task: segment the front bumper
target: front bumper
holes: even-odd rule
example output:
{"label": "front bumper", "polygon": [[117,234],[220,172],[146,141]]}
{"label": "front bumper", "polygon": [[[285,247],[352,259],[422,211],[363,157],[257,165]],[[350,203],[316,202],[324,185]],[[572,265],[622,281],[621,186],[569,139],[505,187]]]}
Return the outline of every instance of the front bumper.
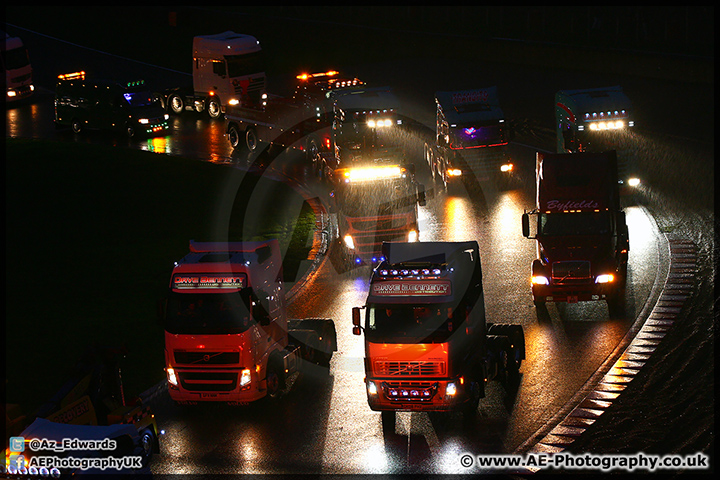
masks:
{"label": "front bumper", "polygon": [[222,402],[236,404],[247,404],[265,397],[266,393],[265,381],[259,381],[254,371],[250,383],[241,387],[239,383],[241,375],[241,370],[209,370],[184,369],[175,367],[174,371],[179,385],[168,382],[168,390],[171,398],[175,401],[181,403],[212,402]]}
{"label": "front bumper", "polygon": [[[369,405],[372,411],[452,411],[465,404],[470,398],[468,389],[469,383],[462,383],[457,379],[424,380],[366,379],[366,391]],[[455,394],[450,393],[449,384],[453,384],[455,388]],[[375,386],[376,393],[371,393],[370,383]]]}
{"label": "front bumper", "polygon": [[532,292],[534,301],[539,302],[555,302],[576,303],[582,301],[593,301],[606,300],[612,294],[616,287],[614,283],[600,284],[588,283],[586,284],[560,285],[532,285]]}

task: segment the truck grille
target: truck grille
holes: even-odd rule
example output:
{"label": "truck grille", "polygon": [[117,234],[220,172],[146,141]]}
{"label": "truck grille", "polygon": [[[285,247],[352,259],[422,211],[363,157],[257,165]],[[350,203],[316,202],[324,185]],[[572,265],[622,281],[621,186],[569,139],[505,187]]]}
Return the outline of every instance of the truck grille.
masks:
{"label": "truck grille", "polygon": [[500,167],[508,161],[505,150],[501,147],[485,147],[483,148],[465,149],[460,152],[466,168],[469,168],[474,175],[480,179],[489,178],[500,173]]}
{"label": "truck grille", "polygon": [[237,386],[238,376],[238,372],[178,372],[179,379],[182,386],[185,390],[190,391],[217,392],[226,392],[234,390]]}
{"label": "truck grille", "polygon": [[353,228],[359,231],[367,232],[399,229],[408,226],[408,221],[407,217],[403,216],[394,218],[366,220],[355,220],[350,222]]}
{"label": "truck grille", "polygon": [[240,360],[240,356],[239,352],[221,352],[191,351],[189,352],[175,351],[174,354],[175,363],[179,365],[183,364],[202,365],[219,365],[238,364]]}
{"label": "truck grille", "polygon": [[422,377],[445,376],[445,363],[433,361],[411,361],[407,362],[395,361],[375,361],[375,374],[385,376],[401,376]]}
{"label": "truck grille", "polygon": [[553,283],[560,285],[585,283],[592,278],[591,275],[590,262],[586,261],[560,261],[552,263],[552,277]]}

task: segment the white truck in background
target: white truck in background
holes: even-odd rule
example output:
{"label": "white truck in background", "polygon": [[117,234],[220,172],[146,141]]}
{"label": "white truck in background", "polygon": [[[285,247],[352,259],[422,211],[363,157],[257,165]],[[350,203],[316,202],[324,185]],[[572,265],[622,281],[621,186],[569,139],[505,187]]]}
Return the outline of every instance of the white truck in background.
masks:
{"label": "white truck in background", "polygon": [[224,113],[226,105],[239,105],[262,109],[266,82],[260,43],[254,36],[227,31],[219,34],[195,36],[193,40],[193,64],[192,68],[193,86],[171,88],[157,94],[164,107],[168,112],[180,114],[185,111],[206,112],[212,118],[219,118]]}
{"label": "white truck in background", "polygon": [[1,51],[2,62],[6,77],[6,102],[13,102],[30,97],[34,92],[32,69],[27,49],[19,37],[12,36],[5,32],[5,39]]}

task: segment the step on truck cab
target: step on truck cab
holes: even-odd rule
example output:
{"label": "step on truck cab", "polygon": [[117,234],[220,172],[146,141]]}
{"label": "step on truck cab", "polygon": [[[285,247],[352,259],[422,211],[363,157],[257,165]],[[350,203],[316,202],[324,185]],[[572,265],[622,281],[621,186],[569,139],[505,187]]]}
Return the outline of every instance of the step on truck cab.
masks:
{"label": "step on truck cab", "polygon": [[618,180],[621,185],[621,193],[630,193],[640,182],[637,161],[637,140],[632,136],[635,129],[634,113],[631,102],[620,86],[558,91],[555,97],[555,112],[557,153],[600,152],[615,150],[618,162]]}
{"label": "step on truck cab", "polygon": [[58,75],[54,102],[55,120],[56,127],[70,127],[74,133],[79,134],[87,130],[100,130],[124,132],[128,137],[141,136],[148,137],[166,135],[169,129],[168,116],[161,108],[143,80],[119,81],[100,78],[94,78],[82,71]]}
{"label": "step on truck cab", "polygon": [[5,101],[12,103],[27,98],[33,95],[35,88],[33,82],[33,72],[27,49],[19,37],[12,36],[5,32],[0,33],[4,33],[5,39],[0,51],[4,70],[6,77],[6,94]]}
{"label": "step on truck cab", "polygon": [[313,319],[293,320],[287,318],[279,245],[277,240],[253,242],[190,242],[190,251],[173,269],[168,297],[161,303],[160,316],[165,332],[165,361],[170,397],[176,402],[186,404],[208,401],[244,404],[265,398],[276,399],[290,388],[298,376],[302,362],[306,361],[328,368],[332,353],[337,347],[334,323],[329,319]]}
{"label": "step on truck cab", "polygon": [[446,188],[470,176],[474,176],[478,182],[496,182],[506,185],[514,174],[514,168],[508,150],[511,133],[505,121],[505,117],[500,105],[496,85],[481,89],[457,91],[439,91],[435,93],[436,113],[436,141],[434,145],[426,143],[424,149],[425,157],[434,178],[440,180]]}
{"label": "step on truck cab", "polygon": [[337,210],[339,236],[349,261],[356,265],[365,264],[376,265],[382,256],[382,243],[386,241],[415,241],[419,240],[418,207],[426,204],[424,186],[416,181],[414,162],[406,157],[405,136],[401,130],[404,121],[399,113],[399,101],[389,87],[361,87],[335,92],[334,117],[332,132],[338,168],[334,170],[333,179],[334,197]]}
{"label": "step on truck cab", "polygon": [[[486,323],[479,251],[477,241],[461,242],[383,243],[384,260],[371,274],[368,296],[364,307],[353,307],[353,334],[365,336],[365,385],[370,409],[382,412],[383,427],[393,429],[396,411],[444,411],[461,410],[474,416],[480,399],[484,397],[486,381],[506,379],[516,375],[525,356],[524,335],[521,325]],[[361,318],[361,309],[365,309],[364,322]]]}
{"label": "step on truck cab", "polygon": [[600,153],[549,154],[536,153],[536,209],[522,214],[522,230],[525,237],[537,240],[537,259],[533,261],[531,272],[532,295],[536,306],[544,306],[546,302],[607,301],[612,314],[621,313],[623,307],[629,247],[629,239],[625,216],[620,207],[615,151]]}

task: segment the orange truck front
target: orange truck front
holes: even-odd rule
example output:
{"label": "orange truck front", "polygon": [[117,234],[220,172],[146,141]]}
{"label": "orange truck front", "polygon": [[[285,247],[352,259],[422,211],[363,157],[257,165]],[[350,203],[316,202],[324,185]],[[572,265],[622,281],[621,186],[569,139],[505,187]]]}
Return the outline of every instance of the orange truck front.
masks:
{"label": "orange truck front", "polygon": [[353,334],[365,336],[365,381],[368,404],[372,410],[381,411],[384,428],[393,426],[396,411],[441,411],[462,410],[468,414],[474,414],[485,391],[485,383],[510,369],[516,371],[524,357],[524,338],[520,326],[504,325],[496,328],[498,335],[491,335],[492,326],[486,325],[485,318],[480,261],[477,241],[462,242],[388,242],[383,244],[384,261],[372,272],[363,323],[359,306],[353,309]]}
{"label": "orange truck front", "polygon": [[165,330],[165,355],[169,394],[177,403],[194,403],[200,401],[219,401],[236,404],[244,404],[269,396],[279,395],[287,373],[295,371],[297,359],[295,352],[287,349],[288,344],[287,321],[285,317],[278,242],[273,240],[268,242],[222,243],[191,243],[191,251],[174,267],[168,298],[163,304],[163,323]]}

